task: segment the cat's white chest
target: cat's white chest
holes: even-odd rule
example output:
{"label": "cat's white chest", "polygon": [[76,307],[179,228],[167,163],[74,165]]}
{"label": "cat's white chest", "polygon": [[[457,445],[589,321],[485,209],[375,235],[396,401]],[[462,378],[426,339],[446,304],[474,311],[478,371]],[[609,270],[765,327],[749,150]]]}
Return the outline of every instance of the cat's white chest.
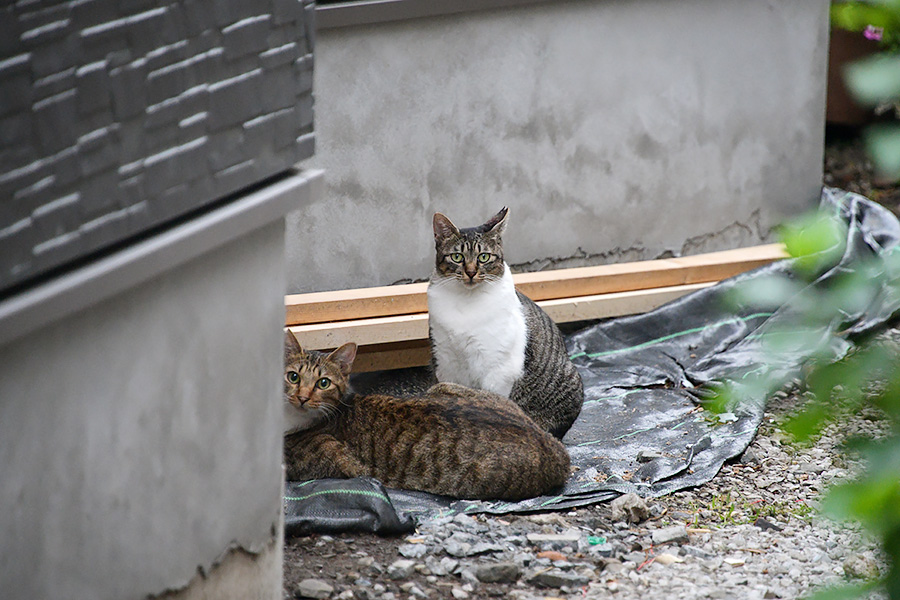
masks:
{"label": "cat's white chest", "polygon": [[468,289],[456,282],[429,285],[427,294],[430,327],[435,357],[437,379],[442,382],[451,382],[482,389],[509,396],[513,383],[522,375],[527,334],[524,313],[515,291],[511,274],[507,266],[501,281],[485,282],[473,289]]}
{"label": "cat's white chest", "polygon": [[295,407],[289,402],[283,401],[283,419],[284,435],[311,428],[323,419],[321,411]]}

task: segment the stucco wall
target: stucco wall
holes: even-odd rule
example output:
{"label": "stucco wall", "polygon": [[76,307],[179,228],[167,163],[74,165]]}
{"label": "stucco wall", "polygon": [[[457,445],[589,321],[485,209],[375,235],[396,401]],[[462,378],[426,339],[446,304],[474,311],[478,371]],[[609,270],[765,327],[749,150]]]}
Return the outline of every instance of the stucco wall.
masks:
{"label": "stucco wall", "polygon": [[199,572],[207,573],[234,548],[251,560],[259,552],[262,560],[231,588],[217,592],[219,598],[281,598],[281,370],[284,274],[284,222],[280,219],[224,244],[136,286],[0,346],[0,533],[0,575],[4,598],[138,599],[186,586]]}
{"label": "stucco wall", "polygon": [[507,259],[528,269],[616,262],[747,246],[770,240],[770,228],[784,217],[815,205],[821,185],[828,30],[828,0],[677,0],[583,0],[318,31],[315,78],[317,154],[309,163],[326,169],[326,188],[320,199],[288,218],[289,292],[300,292],[377,285],[430,276],[433,250],[430,215],[439,210],[462,226],[479,224],[505,204],[512,208],[506,237]]}

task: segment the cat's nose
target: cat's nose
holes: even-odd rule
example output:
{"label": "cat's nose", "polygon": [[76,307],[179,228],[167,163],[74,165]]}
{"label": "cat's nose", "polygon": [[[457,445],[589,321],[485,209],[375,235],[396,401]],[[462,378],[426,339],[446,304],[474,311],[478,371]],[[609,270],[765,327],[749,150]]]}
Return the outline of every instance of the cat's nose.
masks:
{"label": "cat's nose", "polygon": [[304,405],[309,401],[309,397],[305,397],[301,396],[297,398],[298,403],[299,407]]}

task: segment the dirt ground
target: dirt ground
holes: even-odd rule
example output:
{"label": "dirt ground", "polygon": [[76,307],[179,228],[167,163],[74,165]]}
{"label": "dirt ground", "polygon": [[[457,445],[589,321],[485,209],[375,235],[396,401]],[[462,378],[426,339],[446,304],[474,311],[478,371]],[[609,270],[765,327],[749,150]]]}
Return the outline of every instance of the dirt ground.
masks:
{"label": "dirt ground", "polygon": [[859,130],[855,128],[833,128],[827,129],[824,163],[824,184],[858,193],[887,207],[900,216],[900,185],[896,182],[880,180],[874,175],[871,161],[866,156]]}
{"label": "dirt ground", "polygon": [[[427,578],[427,573],[413,572],[405,580],[407,588],[400,587],[401,583],[371,571],[371,564],[387,567],[400,558],[399,547],[408,542],[408,536],[388,538],[367,534],[345,534],[334,536],[313,536],[286,540],[284,559],[284,598],[300,597],[299,585],[302,580],[316,579],[327,583],[333,590],[318,597],[367,600],[417,598],[415,591],[410,594],[411,585],[430,591],[423,597],[470,598],[511,597],[509,585],[500,583],[484,583],[465,593],[451,588],[444,578]],[[876,181],[857,132],[837,129],[827,131],[824,164],[824,184],[857,192],[883,204],[896,214],[900,214],[900,186]],[[698,489],[657,500],[669,514],[680,514],[689,522],[696,522],[701,511],[710,512],[709,499],[730,492],[733,478],[746,479],[743,469],[759,470],[758,466],[735,464],[726,466],[712,482]],[[615,529],[608,505],[599,505],[564,515],[573,525],[582,526],[587,522],[591,528]],[[357,582],[367,578],[379,584],[375,592],[362,591]],[[566,596],[558,590],[530,590],[535,597]],[[514,526],[521,517],[504,517],[504,525]],[[772,434],[772,426],[760,432],[762,438]],[[764,597],[783,597],[778,594],[767,592]],[[629,594],[619,593],[620,598]]]}

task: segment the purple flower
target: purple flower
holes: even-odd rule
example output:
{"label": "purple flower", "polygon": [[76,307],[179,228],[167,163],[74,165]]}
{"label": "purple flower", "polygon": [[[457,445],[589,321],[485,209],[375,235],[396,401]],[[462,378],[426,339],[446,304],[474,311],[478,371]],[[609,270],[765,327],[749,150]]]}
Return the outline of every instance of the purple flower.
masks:
{"label": "purple flower", "polygon": [[863,33],[863,34],[867,39],[879,41],[882,40],[883,35],[884,31],[883,27],[876,27],[870,24],[866,28]]}

